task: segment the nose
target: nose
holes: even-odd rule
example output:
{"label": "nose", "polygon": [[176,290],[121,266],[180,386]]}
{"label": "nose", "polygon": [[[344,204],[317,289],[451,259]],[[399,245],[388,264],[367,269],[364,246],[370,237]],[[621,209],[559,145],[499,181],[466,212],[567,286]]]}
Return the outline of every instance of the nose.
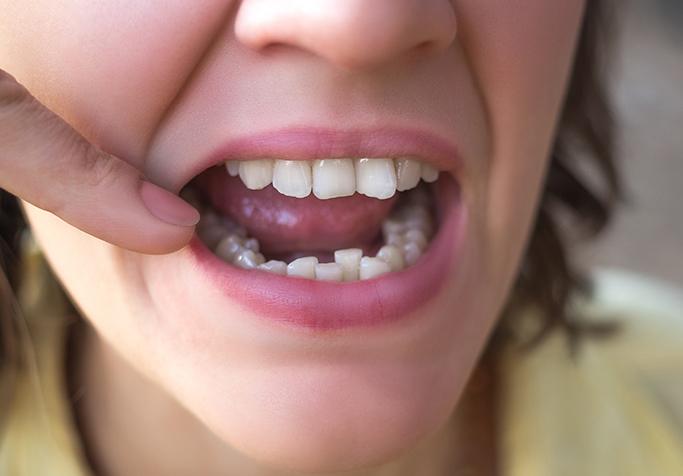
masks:
{"label": "nose", "polygon": [[308,51],[339,66],[347,68],[371,68],[407,57],[437,52],[447,48],[454,40],[456,33],[456,16],[451,0],[243,0],[237,15],[235,29],[238,40],[250,47],[259,50],[272,45],[283,45]]}

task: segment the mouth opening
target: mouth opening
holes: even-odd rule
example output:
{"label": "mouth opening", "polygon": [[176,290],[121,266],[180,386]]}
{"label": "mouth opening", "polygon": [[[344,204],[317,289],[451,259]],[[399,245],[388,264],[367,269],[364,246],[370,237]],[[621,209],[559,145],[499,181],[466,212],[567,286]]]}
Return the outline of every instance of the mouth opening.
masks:
{"label": "mouth opening", "polygon": [[202,172],[183,189],[181,195],[201,212],[201,220],[197,228],[198,238],[217,256],[227,264],[240,268],[298,278],[340,282],[372,279],[390,273],[399,272],[416,264],[426,252],[439,227],[439,211],[434,193],[440,173],[431,166],[413,159],[336,159],[301,161],[259,159],[247,161],[232,160]]}

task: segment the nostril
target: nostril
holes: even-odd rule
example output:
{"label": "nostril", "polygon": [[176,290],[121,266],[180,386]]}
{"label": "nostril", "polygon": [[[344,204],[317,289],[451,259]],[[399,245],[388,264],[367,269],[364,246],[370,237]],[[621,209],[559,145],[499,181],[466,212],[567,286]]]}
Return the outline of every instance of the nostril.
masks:
{"label": "nostril", "polygon": [[272,45],[278,45],[307,51],[345,68],[367,68],[422,54],[429,54],[446,49],[455,39],[457,24],[453,5],[448,0],[374,0],[370,2],[362,0],[287,0],[243,0],[237,15],[235,29],[237,39],[251,48],[273,50]]}

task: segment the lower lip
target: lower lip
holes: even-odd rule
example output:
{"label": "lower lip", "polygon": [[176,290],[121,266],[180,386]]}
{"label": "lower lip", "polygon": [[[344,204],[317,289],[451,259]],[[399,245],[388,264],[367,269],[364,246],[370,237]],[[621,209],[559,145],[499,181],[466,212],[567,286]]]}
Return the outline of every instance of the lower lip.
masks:
{"label": "lower lip", "polygon": [[381,326],[421,314],[414,312],[442,293],[450,268],[454,266],[462,247],[467,221],[466,209],[461,200],[458,187],[454,180],[449,177],[437,182],[437,201],[441,219],[439,230],[427,251],[416,264],[402,271],[388,274],[372,280],[341,283],[324,282],[299,278],[290,278],[257,271],[240,269],[224,262],[206,247],[196,235],[191,242],[190,251],[200,270],[205,273],[210,283],[214,283],[220,292],[249,310],[257,316],[283,326],[314,331],[334,331],[357,327],[374,327]]}

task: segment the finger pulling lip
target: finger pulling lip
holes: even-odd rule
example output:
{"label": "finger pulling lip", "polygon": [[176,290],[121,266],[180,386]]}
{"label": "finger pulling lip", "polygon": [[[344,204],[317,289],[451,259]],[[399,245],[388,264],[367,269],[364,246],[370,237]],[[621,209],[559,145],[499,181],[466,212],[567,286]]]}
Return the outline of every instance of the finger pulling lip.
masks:
{"label": "finger pulling lip", "polygon": [[195,269],[202,273],[210,286],[214,286],[217,291],[254,314],[272,323],[310,331],[323,332],[356,327],[374,327],[387,324],[418,313],[413,313],[444,290],[448,275],[462,248],[467,220],[466,208],[460,198],[460,189],[453,177],[447,176],[437,182],[437,204],[441,217],[439,231],[425,254],[416,264],[404,270],[366,281],[334,283],[279,276],[253,270],[244,270],[227,264],[214,254],[195,235],[189,247],[192,258],[196,263]]}

